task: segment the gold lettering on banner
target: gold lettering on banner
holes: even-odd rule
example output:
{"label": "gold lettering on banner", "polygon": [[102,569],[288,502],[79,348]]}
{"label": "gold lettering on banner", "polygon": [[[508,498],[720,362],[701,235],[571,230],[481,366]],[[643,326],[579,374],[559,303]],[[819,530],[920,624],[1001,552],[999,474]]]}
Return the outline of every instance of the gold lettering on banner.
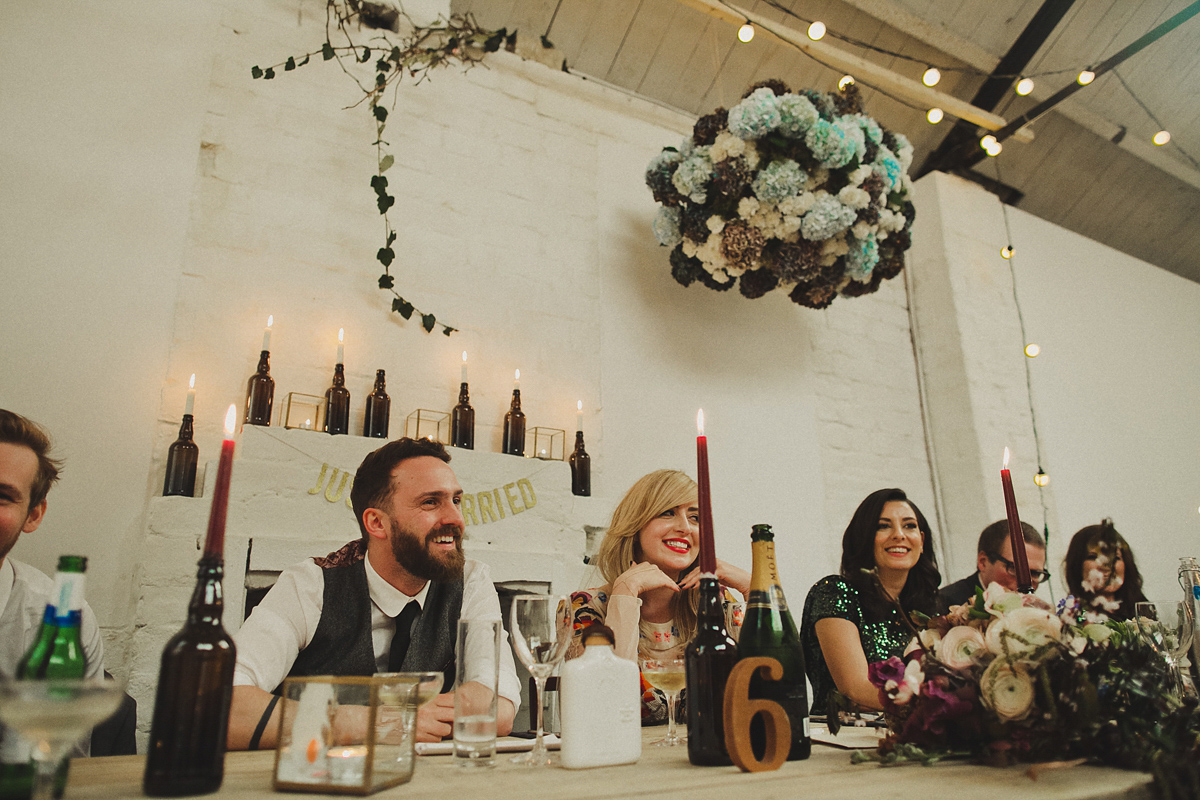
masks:
{"label": "gold lettering on banner", "polygon": [[500,489],[496,487],[493,491],[495,501],[495,505],[499,513],[500,518],[503,519],[506,517],[503,504],[500,495]]}
{"label": "gold lettering on banner", "polygon": [[313,495],[320,494],[322,486],[325,480],[325,477],[329,467],[328,463],[323,463],[321,467],[321,471],[315,486],[308,490],[308,494]]}
{"label": "gold lettering on banner", "polygon": [[[331,476],[324,495],[328,502],[335,503],[342,499],[343,494],[347,481],[350,477],[350,472],[342,472],[339,469],[335,468]],[[337,490],[336,496],[330,496],[330,492],[338,476],[339,472],[341,472],[342,478]]]}
{"label": "gold lettering on banner", "polygon": [[503,486],[503,490],[510,510],[514,515],[526,510],[525,505],[519,505],[515,502],[518,498],[513,495],[516,487],[516,483],[509,483]]}
{"label": "gold lettering on banner", "polygon": [[532,484],[528,478],[522,478],[517,481],[517,485],[524,503],[524,511],[536,506],[537,500]]}
{"label": "gold lettering on banner", "polygon": [[477,502],[481,523],[484,524],[497,521],[495,513],[492,506],[492,495],[487,491],[481,492],[477,495]]}
{"label": "gold lettering on banner", "polygon": [[464,493],[462,497],[461,509],[464,519],[464,523],[470,525],[479,525],[476,515],[475,504],[475,499],[474,495]]}

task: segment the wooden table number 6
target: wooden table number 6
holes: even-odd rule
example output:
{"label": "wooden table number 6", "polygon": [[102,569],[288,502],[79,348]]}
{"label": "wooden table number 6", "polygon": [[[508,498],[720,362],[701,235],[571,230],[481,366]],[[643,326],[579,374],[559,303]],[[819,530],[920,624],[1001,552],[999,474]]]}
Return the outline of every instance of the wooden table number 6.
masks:
{"label": "wooden table number 6", "polygon": [[[786,761],[791,743],[791,726],[786,713],[781,705],[771,700],[749,698],[750,681],[755,671],[760,669],[760,677],[769,680],[779,680],[783,674],[782,666],[777,659],[765,657],[749,657],[739,661],[729,675],[724,692],[723,724],[726,748],[731,759],[742,771],[752,772],[777,770]],[[762,760],[756,759],[751,743],[750,729],[752,718],[762,714],[765,731],[765,749]]]}

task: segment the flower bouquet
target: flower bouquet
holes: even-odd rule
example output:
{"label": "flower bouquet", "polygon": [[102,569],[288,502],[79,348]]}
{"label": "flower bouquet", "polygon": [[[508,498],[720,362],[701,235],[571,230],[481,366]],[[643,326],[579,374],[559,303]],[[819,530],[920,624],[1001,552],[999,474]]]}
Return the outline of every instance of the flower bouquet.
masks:
{"label": "flower bouquet", "polygon": [[1100,621],[1069,598],[1056,610],[1035,596],[1018,594],[993,583],[970,602],[930,620],[916,635],[904,656],[869,665],[870,680],[878,687],[890,731],[877,751],[864,757],[886,763],[909,761],[929,763],[946,756],[974,757],[999,766],[1017,761],[1101,760],[1108,765],[1152,771],[1162,795],[1169,798],[1200,797],[1200,717],[1195,698],[1180,698],[1173,690],[1173,678],[1165,660],[1137,635],[1134,623]]}
{"label": "flower bouquet", "polygon": [[661,207],[653,225],[657,241],[671,248],[672,276],[685,287],[696,281],[721,292],[737,283],[743,296],[755,299],[780,286],[788,289],[792,301],[813,308],[826,308],[838,294],[856,296],[876,291],[882,280],[896,276],[904,266],[904,253],[910,245],[914,209],[909,197],[912,182],[907,174],[914,152],[905,136],[889,132],[861,112],[858,88],[851,84],[833,94],[808,90],[794,93],[777,80],[753,86],[739,104],[701,117],[680,148],[666,147],[647,167],[646,182]]}

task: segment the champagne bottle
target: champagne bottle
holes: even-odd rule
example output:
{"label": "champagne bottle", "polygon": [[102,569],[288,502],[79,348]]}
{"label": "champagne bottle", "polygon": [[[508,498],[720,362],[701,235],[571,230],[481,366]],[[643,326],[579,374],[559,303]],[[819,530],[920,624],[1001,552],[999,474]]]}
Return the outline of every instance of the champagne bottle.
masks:
{"label": "champagne bottle", "polygon": [[244,419],[245,424],[269,426],[271,417],[274,388],[274,381],[269,372],[269,351],[262,350],[256,373],[249,378],[247,386],[246,411]]}
{"label": "champagne bottle", "polygon": [[514,387],[510,409],[504,417],[502,452],[509,455],[523,456],[525,451],[525,427],[526,419],[521,409],[520,394],[520,389]]}
{"label": "champagne bottle", "polygon": [[367,398],[364,422],[363,436],[375,438],[387,438],[390,418],[390,399],[385,390],[385,370],[377,369],[374,388]]}
{"label": "champagne bottle", "polygon": [[572,475],[572,493],[577,496],[590,496],[590,457],[584,448],[584,433],[579,429],[576,433],[575,448],[568,459]]}
{"label": "champagne bottle", "polygon": [[451,444],[456,447],[473,450],[475,421],[475,413],[469,401],[468,382],[464,381],[461,383],[458,404],[452,409],[451,426]]}
{"label": "champagne bottle", "polygon": [[[216,791],[222,783],[226,740],[236,654],[235,643],[223,627],[223,580],[224,504],[219,510],[217,498],[228,493],[228,468],[218,472],[218,481],[203,554],[198,564],[197,582],[189,604],[187,623],[167,643],[162,654],[143,782],[144,793],[153,797],[205,794]],[[232,446],[223,449],[222,458],[232,460]]]}
{"label": "champagne bottle", "polygon": [[1193,636],[1190,655],[1190,665],[1189,669],[1192,686],[1200,692],[1200,561],[1193,557],[1181,557],[1178,575],[1179,582],[1184,591],[1184,602],[1192,609],[1193,629]]}
{"label": "champagne bottle", "polygon": [[[751,534],[752,574],[744,620],[738,640],[739,657],[763,656],[777,659],[784,670],[780,681],[765,680],[755,673],[750,682],[750,698],[755,699],[769,699],[781,705],[788,716],[792,734],[788,760],[807,759],[811,751],[804,658],[799,635],[780,586],[774,551],[774,535],[769,525],[753,525]],[[765,751],[765,727],[761,718],[756,715],[751,724],[751,745],[758,757]]]}
{"label": "champagne bottle", "polygon": [[169,448],[163,491],[163,496],[194,496],[194,491],[198,457],[198,447],[193,441],[193,415],[184,414],[177,439]]}
{"label": "champagne bottle", "polygon": [[691,764],[705,766],[728,765],[732,763],[725,746],[723,723],[723,705],[725,684],[738,658],[737,645],[726,630],[721,591],[717,580],[712,574],[700,577],[699,588],[700,599],[696,635],[686,647],[685,662],[688,716],[688,756]]}
{"label": "champagne bottle", "polygon": [[325,392],[325,423],[324,430],[332,435],[343,434],[348,434],[349,426],[350,392],[345,388],[344,370],[343,363],[336,364],[331,387]]}

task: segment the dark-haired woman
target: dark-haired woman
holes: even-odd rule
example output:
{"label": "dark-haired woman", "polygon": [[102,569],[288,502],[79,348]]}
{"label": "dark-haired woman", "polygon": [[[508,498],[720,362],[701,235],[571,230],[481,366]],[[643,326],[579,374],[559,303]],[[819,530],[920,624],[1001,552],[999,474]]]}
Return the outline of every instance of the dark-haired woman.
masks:
{"label": "dark-haired woman", "polygon": [[1064,572],[1069,591],[1077,600],[1080,611],[1102,613],[1115,620],[1127,620],[1135,617],[1135,603],[1147,601],[1142,589],[1142,579],[1129,544],[1115,529],[1111,519],[1106,518],[1098,525],[1085,526],[1072,537],[1064,562]]}
{"label": "dark-haired woman", "polygon": [[820,579],[809,592],[805,602],[801,630],[808,676],[813,688],[813,714],[827,714],[832,693],[838,691],[856,705],[868,709],[881,709],[877,688],[868,680],[868,664],[902,654],[913,634],[901,618],[896,601],[908,612],[919,611],[931,615],[939,612],[937,594],[940,577],[932,547],[932,533],[924,516],[900,489],[882,489],[871,494],[859,505],[843,536],[840,574]]}

